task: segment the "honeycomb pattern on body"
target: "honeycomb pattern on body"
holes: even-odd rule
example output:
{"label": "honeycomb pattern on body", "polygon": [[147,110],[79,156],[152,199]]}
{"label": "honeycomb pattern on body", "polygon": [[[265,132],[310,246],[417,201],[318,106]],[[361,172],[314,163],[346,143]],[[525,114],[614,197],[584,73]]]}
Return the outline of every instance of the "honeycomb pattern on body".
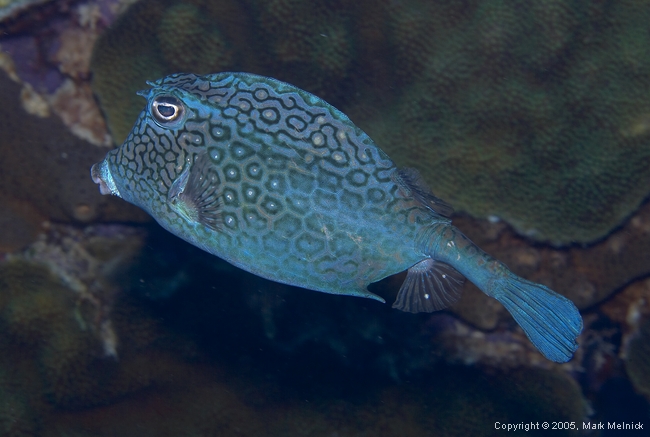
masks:
{"label": "honeycomb pattern on body", "polygon": [[[224,73],[202,77],[191,74],[173,75],[153,83],[148,95],[149,102],[161,95],[172,95],[182,101],[188,114],[179,129],[166,129],[156,124],[147,109],[143,112],[127,140],[112,159],[129,192],[141,193],[138,202],[168,228],[183,228],[186,240],[208,238],[221,241],[218,255],[242,264],[252,260],[263,272],[274,271],[273,279],[291,283],[294,275],[310,277],[314,288],[322,288],[332,281],[358,288],[409,267],[420,259],[412,243],[419,222],[432,220],[431,212],[402,193],[395,180],[397,170],[393,162],[358,128],[342,113],[315,96],[273,79],[250,75]],[[188,223],[164,201],[172,185],[189,166],[198,166],[199,159],[209,159],[206,175],[219,189],[222,229],[215,235],[202,235],[195,223]],[[306,266],[296,271],[295,265]]]}

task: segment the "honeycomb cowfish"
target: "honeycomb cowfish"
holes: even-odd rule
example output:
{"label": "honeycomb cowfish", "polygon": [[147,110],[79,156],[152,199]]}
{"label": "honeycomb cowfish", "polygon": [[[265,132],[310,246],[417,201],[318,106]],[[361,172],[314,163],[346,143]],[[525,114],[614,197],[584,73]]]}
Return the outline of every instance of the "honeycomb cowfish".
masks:
{"label": "honeycomb cowfish", "polygon": [[444,308],[456,302],[465,278],[504,305],[537,349],[548,359],[566,363],[577,348],[576,340],[582,329],[582,319],[574,303],[544,286],[523,279],[510,272],[505,265],[482,251],[450,223],[451,206],[434,196],[415,170],[398,168],[350,118],[323,100],[299,88],[271,78],[245,73],[221,73],[211,75],[175,74],[147,84],[152,88],[137,93],[148,101],[124,143],[91,168],[91,175],[103,194],[113,194],[147,211],[162,227],[185,240],[245,270],[274,281],[328,293],[383,299],[365,289],[369,284],[398,272],[408,270],[393,307],[405,312],[430,312]]}

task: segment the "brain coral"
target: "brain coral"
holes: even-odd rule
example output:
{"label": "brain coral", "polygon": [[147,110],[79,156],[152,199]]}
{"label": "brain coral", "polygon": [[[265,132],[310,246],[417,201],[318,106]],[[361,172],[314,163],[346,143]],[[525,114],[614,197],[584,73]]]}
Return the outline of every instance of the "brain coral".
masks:
{"label": "brain coral", "polygon": [[408,0],[400,2],[335,0],[315,3],[301,0],[188,2],[143,0],[130,8],[97,42],[92,63],[94,86],[117,142],[125,137],[144,102],[134,94],[145,82],[182,69],[202,73],[230,70],[246,71],[274,76],[312,91],[344,111],[401,165],[418,167],[438,195],[475,217],[499,216],[532,238],[561,245],[573,242],[585,243],[600,239],[632,213],[650,193],[650,58],[648,54],[650,5],[640,2],[553,1],[536,4],[490,0],[462,2]]}
{"label": "brain coral", "polygon": [[[390,127],[383,136],[389,150],[406,138],[408,146],[399,149],[396,156],[404,164],[419,166],[436,179],[433,183],[443,198],[476,216],[496,215],[505,219],[526,235],[556,243],[587,242],[602,236],[636,208],[648,194],[650,155],[648,121],[650,114],[650,57],[642,47],[650,42],[646,28],[650,7],[629,2],[596,6],[591,2],[552,2],[539,7],[489,1],[477,3],[472,11],[451,27],[437,22],[430,26],[421,25],[424,18],[396,25],[397,46],[407,45],[402,34],[412,34],[414,25],[421,30],[416,37],[434,43],[421,48],[420,80],[404,88],[392,110],[380,122]],[[397,64],[408,63],[412,53],[400,52]],[[430,14],[441,21],[445,14]]]}

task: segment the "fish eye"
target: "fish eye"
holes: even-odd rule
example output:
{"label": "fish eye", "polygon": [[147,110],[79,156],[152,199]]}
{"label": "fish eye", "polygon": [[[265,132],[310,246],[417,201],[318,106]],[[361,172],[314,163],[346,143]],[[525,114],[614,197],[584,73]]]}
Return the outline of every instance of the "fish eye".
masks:
{"label": "fish eye", "polygon": [[182,115],[184,111],[184,108],[180,100],[172,96],[158,96],[152,101],[151,110],[152,114],[156,121],[162,124],[168,124],[179,119]]}

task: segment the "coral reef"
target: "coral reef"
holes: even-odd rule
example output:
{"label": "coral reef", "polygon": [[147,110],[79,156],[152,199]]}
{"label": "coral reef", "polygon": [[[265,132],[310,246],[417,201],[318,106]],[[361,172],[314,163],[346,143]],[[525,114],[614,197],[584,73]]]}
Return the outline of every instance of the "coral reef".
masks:
{"label": "coral reef", "polygon": [[[133,228],[114,225],[100,226],[91,226],[81,230],[63,225],[48,225],[44,233],[40,234],[35,242],[20,253],[7,255],[7,259],[14,262],[25,261],[40,266],[44,266],[67,287],[76,294],[77,309],[76,314],[77,321],[83,330],[89,330],[101,341],[105,355],[117,357],[117,340],[110,316],[114,299],[119,289],[119,285],[113,283],[114,276],[122,276],[143,245],[143,232]],[[20,314],[39,314],[40,311],[28,308]],[[27,331],[32,322],[28,320],[20,329]],[[22,266],[15,263],[15,270],[20,272]],[[38,330],[38,323],[33,323],[34,327]],[[51,305],[56,313],[56,305]]]}
{"label": "coral reef", "polygon": [[[336,340],[328,330],[310,334],[311,339],[287,348],[270,347],[276,339],[269,339],[252,319],[247,296],[210,285],[210,270],[192,276],[181,292],[155,309],[132,295],[120,293],[110,313],[119,342],[119,360],[106,356],[92,329],[84,329],[79,320],[78,292],[61,281],[61,275],[41,258],[29,258],[29,252],[48,252],[36,247],[23,256],[0,263],[0,325],[5,333],[0,342],[4,352],[0,358],[0,383],[3,401],[0,411],[0,425],[7,436],[19,436],[30,432],[46,436],[66,431],[66,435],[151,435],[172,434],[294,436],[338,435],[417,436],[435,432],[441,436],[492,435],[495,418],[503,422],[542,421],[551,416],[558,420],[577,421],[584,416],[586,409],[579,387],[560,370],[524,369],[486,373],[479,368],[439,365],[412,373],[408,379],[397,385],[381,371],[364,365],[365,351],[353,349],[356,334]],[[317,302],[293,323],[290,316],[288,322],[299,333],[321,304]],[[338,301],[325,304],[327,314],[336,311],[349,318],[361,307],[353,305],[342,313]],[[225,288],[237,283],[237,275],[228,274],[218,282]],[[336,351],[318,347],[331,341],[344,347]],[[185,270],[205,255],[195,252]],[[309,301],[285,295],[294,305]],[[339,321],[319,322],[320,326],[334,327]],[[367,330],[367,320],[362,320],[357,329]],[[122,251],[115,248],[105,250],[114,256]],[[388,349],[399,348],[398,343],[387,344]],[[92,234],[109,234],[115,231],[103,230]],[[267,283],[259,283],[253,294]],[[59,255],[70,261],[70,254]],[[341,353],[349,356],[341,361]]]}
{"label": "coral reef", "polygon": [[[590,246],[559,249],[530,244],[526,239],[518,236],[502,222],[477,221],[462,216],[453,221],[459,228],[482,248],[504,262],[517,274],[546,285],[569,298],[582,310],[601,302],[634,280],[648,274],[647,254],[650,247],[650,204],[644,204],[623,226],[612,233],[608,238]],[[502,307],[469,284],[464,285],[464,294],[453,310],[465,320],[484,330],[494,329],[498,323],[510,319]]]}
{"label": "coral reef", "polygon": [[0,71],[0,98],[4,104],[0,107],[0,130],[2,134],[0,152],[0,164],[3,170],[0,174],[0,202],[8,207],[2,213],[4,223],[8,225],[0,235],[0,244],[15,248],[30,242],[40,230],[40,224],[44,219],[66,222],[88,222],[94,220],[118,220],[142,222],[150,220],[142,211],[99,194],[89,176],[89,167],[106,152],[89,144],[70,134],[60,121],[53,117],[41,118],[26,113],[22,108],[19,97],[21,87]]}
{"label": "coral reef", "polygon": [[107,145],[111,143],[111,138],[107,131],[104,123],[96,122],[102,118],[98,108],[94,102],[92,92],[88,84],[75,84],[71,79],[66,79],[63,83],[49,99],[49,105],[54,113],[56,113],[73,134],[80,138],[96,145]]}
{"label": "coral reef", "polygon": [[[0,323],[5,334],[2,346],[6,353],[0,361],[0,377],[4,369],[18,374],[17,392],[29,379],[39,381],[38,387],[21,388],[37,400],[28,400],[28,404],[36,404],[45,401],[57,408],[85,407],[111,403],[126,395],[171,378],[184,365],[178,358],[192,349],[176,342],[174,335],[167,335],[154,318],[146,315],[146,310],[131,298],[120,293],[116,278],[124,278],[127,267],[143,246],[142,232],[127,227],[109,226],[89,227],[82,231],[60,225],[52,227],[46,235],[23,252],[12,255],[0,265]],[[36,365],[23,366],[22,357],[27,357]]]}
{"label": "coral reef", "polygon": [[90,51],[98,34],[110,21],[110,1],[71,6],[69,2],[11,2],[12,14],[1,17],[0,68],[7,73],[0,72],[0,96],[3,101],[0,125],[0,160],[3,170],[0,176],[0,220],[6,232],[0,233],[0,251],[11,251],[23,247],[33,241],[48,221],[88,223],[93,220],[119,220],[140,222],[149,220],[142,212],[113,200],[103,199],[88,181],[88,168],[103,152],[92,145],[111,145],[111,140],[88,83]]}
{"label": "coral reef", "polygon": [[[52,407],[61,408],[85,407],[113,402],[124,396],[165,380],[174,374],[179,365],[159,358],[164,348],[154,346],[160,335],[155,320],[140,313],[136,320],[129,320],[135,310],[133,303],[121,301],[113,315],[118,334],[128,334],[128,340],[120,344],[120,360],[107,356],[94,330],[85,325],[79,315],[84,309],[75,291],[68,288],[45,267],[36,263],[16,260],[3,263],[0,267],[0,323],[5,333],[2,343],[3,356],[0,360],[0,373],[7,372],[15,376],[11,383],[2,378],[3,397],[6,390],[24,405],[13,414],[26,410],[35,415],[29,422],[38,426],[43,417]],[[0,425],[4,425],[2,417],[7,412],[3,401],[3,411],[0,415]]]}
{"label": "coral reef", "polygon": [[[44,117],[54,114],[59,117],[74,134],[97,146],[110,146],[112,142],[104,120],[89,87],[89,69],[90,53],[98,35],[110,22],[112,16],[110,4],[113,0],[72,5],[70,1],[47,2],[43,5],[36,4],[25,11],[37,21],[31,26],[4,29],[0,42],[5,62],[1,62],[0,66],[8,72],[14,80],[23,84],[22,100],[26,110],[30,113]],[[21,16],[15,23],[26,24],[26,18]]]}
{"label": "coral reef", "polygon": [[650,90],[650,84],[645,73],[650,65],[641,55],[639,43],[647,37],[642,24],[650,15],[650,8],[631,2],[610,7],[594,8],[589,2],[544,4],[542,11],[494,2],[480,2],[469,17],[442,36],[438,25],[423,27],[427,33],[418,35],[426,41],[437,40],[422,57],[428,62],[423,66],[425,78],[400,96],[392,114],[381,122],[396,127],[387,134],[389,146],[405,138],[413,139],[399,156],[405,164],[421,166],[426,161],[429,173],[441,179],[435,184],[441,196],[456,206],[478,216],[494,215],[503,218],[525,235],[554,243],[589,242],[604,236],[648,196],[647,188],[649,153],[647,132],[643,126],[650,107],[644,97]]}
{"label": "coral reef", "polygon": [[227,70],[247,71],[277,77],[316,93],[351,116],[398,164],[418,167],[439,196],[476,217],[498,216],[532,239],[560,244],[592,242],[604,236],[634,211],[649,194],[650,178],[649,116],[650,62],[643,48],[650,43],[644,24],[650,19],[650,6],[636,2],[605,4],[552,2],[538,9],[494,1],[462,3],[411,1],[354,2],[343,0],[320,3],[294,0],[194,2],[153,2],[146,0],[132,6],[97,42],[92,63],[94,86],[118,144],[126,135],[143,103],[134,93],[147,81],[185,69],[199,74]]}
{"label": "coral reef", "polygon": [[[192,4],[184,3],[177,3],[164,10],[157,31],[157,38],[161,45],[166,48],[163,54],[164,59],[171,69],[178,71],[188,71],[195,69],[202,71],[225,71],[232,65],[233,54],[225,41],[218,28],[221,23],[209,23],[210,17],[222,17],[227,14],[241,12],[236,10],[226,11],[212,10],[213,14],[207,15],[198,7]],[[215,6],[222,3],[214,2]],[[170,33],[170,29],[176,30]],[[187,25],[192,22],[192,26]]]}
{"label": "coral reef", "polygon": [[617,351],[618,358],[623,361],[626,372],[632,384],[637,391],[650,399],[650,286],[650,279],[646,278],[635,282],[628,286],[609,301],[602,305],[601,311],[608,319],[617,324],[618,328],[617,333],[621,336],[620,345]]}

